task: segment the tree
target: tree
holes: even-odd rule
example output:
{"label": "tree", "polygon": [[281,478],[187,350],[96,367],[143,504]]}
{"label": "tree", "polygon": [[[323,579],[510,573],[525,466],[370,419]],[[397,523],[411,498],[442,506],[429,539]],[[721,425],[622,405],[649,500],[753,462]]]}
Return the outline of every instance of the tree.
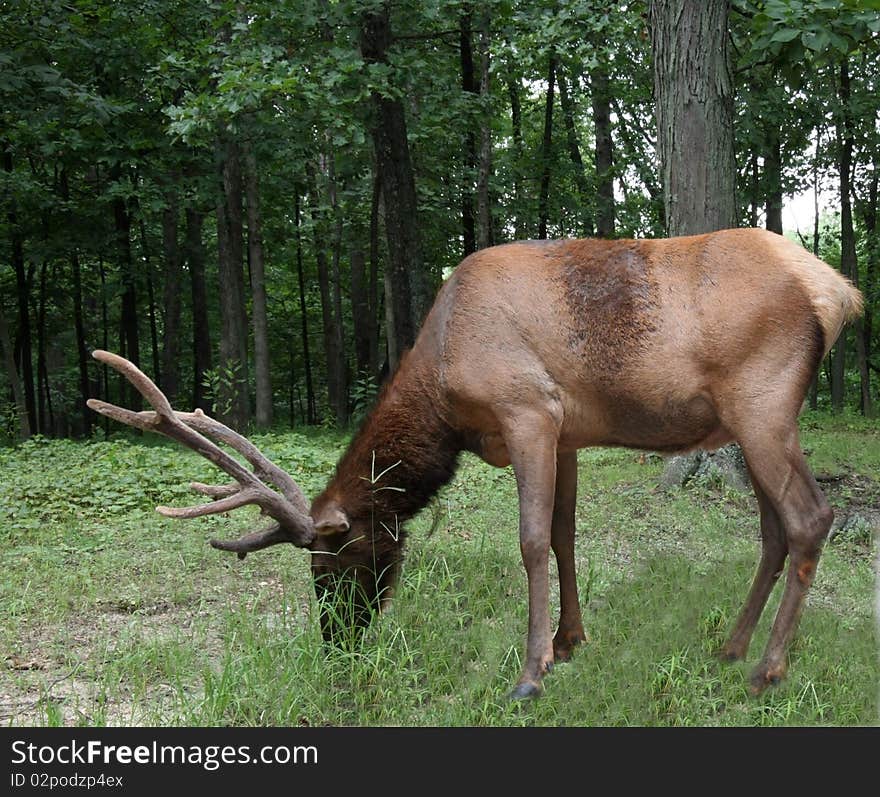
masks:
{"label": "tree", "polygon": [[650,8],[659,157],[664,191],[667,235],[674,236],[702,233],[736,226],[735,162],[733,144],[733,89],[728,43],[729,0],[707,0],[703,3],[693,3],[686,0],[652,0]]}

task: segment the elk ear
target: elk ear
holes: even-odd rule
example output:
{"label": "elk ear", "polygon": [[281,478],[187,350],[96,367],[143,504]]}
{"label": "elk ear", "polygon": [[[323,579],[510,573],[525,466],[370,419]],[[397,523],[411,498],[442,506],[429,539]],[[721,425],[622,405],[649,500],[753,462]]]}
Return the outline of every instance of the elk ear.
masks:
{"label": "elk ear", "polygon": [[350,523],[347,515],[340,507],[329,507],[318,517],[314,519],[315,529],[318,535],[327,536],[347,532],[350,528]]}

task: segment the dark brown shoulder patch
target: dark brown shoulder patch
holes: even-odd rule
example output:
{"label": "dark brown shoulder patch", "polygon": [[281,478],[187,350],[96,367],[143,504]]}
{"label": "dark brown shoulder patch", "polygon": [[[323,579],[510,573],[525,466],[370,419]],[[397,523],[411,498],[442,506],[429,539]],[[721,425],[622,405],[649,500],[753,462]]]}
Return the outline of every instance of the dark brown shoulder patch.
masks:
{"label": "dark brown shoulder patch", "polygon": [[598,241],[587,240],[574,242],[557,255],[563,260],[561,280],[571,319],[569,343],[591,366],[596,375],[616,373],[643,350],[651,334],[656,331],[657,286],[651,272],[650,263],[641,252],[637,241]]}

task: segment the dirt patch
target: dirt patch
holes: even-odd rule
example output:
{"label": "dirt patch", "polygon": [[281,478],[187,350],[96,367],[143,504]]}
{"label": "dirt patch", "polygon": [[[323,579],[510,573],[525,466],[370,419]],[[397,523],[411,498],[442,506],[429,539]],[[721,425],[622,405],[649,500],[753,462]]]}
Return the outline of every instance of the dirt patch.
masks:
{"label": "dirt patch", "polygon": [[178,604],[161,601],[142,605],[135,600],[100,600],[85,610],[69,614],[62,623],[26,626],[11,649],[0,662],[0,725],[89,725],[128,726],[177,724],[183,721],[181,704],[198,705],[203,679],[196,676],[187,685],[167,677],[163,655],[182,655],[191,662],[190,671],[215,670],[229,646],[230,612],[243,608],[268,627],[279,624],[279,608],[286,614],[288,627],[308,615],[308,595],[291,596],[280,580],[270,577],[251,582],[241,579],[208,588],[196,599]]}

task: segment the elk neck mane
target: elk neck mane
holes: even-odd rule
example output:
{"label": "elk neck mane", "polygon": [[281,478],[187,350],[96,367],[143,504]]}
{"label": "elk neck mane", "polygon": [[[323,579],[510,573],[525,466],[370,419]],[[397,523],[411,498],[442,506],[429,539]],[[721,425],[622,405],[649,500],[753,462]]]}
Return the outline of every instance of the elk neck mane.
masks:
{"label": "elk neck mane", "polygon": [[394,376],[382,389],[375,405],[339,462],[333,479],[326,492],[337,498],[351,518],[376,516],[403,522],[420,511],[455,474],[462,445],[459,433],[444,420],[439,376],[434,368],[425,364],[411,352],[406,351]]}

